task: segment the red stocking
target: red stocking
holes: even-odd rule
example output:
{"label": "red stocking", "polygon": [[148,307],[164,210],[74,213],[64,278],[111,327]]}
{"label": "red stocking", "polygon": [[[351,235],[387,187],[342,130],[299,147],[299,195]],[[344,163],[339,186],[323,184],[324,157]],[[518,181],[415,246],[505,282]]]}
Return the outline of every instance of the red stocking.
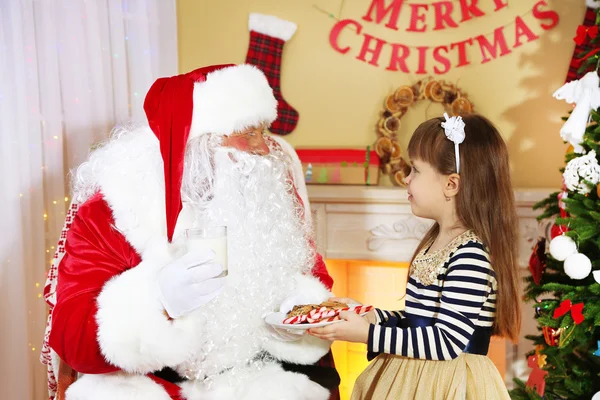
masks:
{"label": "red stocking", "polygon": [[283,99],[280,86],[281,66],[283,47],[286,41],[292,37],[298,27],[292,22],[283,20],[273,16],[255,13],[251,13],[249,19],[250,42],[246,59],[246,63],[254,65],[261,69],[265,74],[278,102],[278,119],[274,121],[269,130],[274,134],[287,135],[294,130],[298,122],[299,116],[298,112]]}

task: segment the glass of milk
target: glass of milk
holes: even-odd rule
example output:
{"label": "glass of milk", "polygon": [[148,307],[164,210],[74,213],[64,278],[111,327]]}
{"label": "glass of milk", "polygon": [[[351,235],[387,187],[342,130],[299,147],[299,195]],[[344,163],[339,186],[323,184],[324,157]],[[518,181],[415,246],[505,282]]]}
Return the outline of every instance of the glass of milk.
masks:
{"label": "glass of milk", "polygon": [[223,277],[228,275],[227,239],[227,226],[213,226],[211,227],[202,227],[185,230],[185,234],[188,251],[195,249],[210,249],[214,251],[216,255],[216,260],[223,268],[223,272],[217,277]]}

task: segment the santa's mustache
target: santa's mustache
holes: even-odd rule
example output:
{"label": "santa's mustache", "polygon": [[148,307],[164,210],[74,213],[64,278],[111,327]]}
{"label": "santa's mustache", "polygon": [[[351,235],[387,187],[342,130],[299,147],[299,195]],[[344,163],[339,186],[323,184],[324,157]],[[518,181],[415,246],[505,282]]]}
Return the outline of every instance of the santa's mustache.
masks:
{"label": "santa's mustache", "polygon": [[[291,162],[288,155],[278,148],[271,145],[269,154],[263,155],[254,154],[221,145],[221,137],[214,135],[203,135],[189,141],[186,151],[184,173],[182,184],[182,199],[203,209],[203,205],[213,199],[215,180],[229,179],[238,181],[245,178],[252,180],[259,180],[263,179],[268,182],[274,180],[288,181]],[[235,186],[241,183],[232,181],[230,185]]]}

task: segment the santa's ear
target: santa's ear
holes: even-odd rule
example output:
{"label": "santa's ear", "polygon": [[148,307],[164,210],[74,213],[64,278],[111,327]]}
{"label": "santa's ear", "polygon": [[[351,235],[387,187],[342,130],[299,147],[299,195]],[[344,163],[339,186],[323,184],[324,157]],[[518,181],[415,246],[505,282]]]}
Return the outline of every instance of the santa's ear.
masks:
{"label": "santa's ear", "polygon": [[284,139],[281,136],[275,135],[268,136],[273,139],[282,149],[286,153],[291,157],[292,163],[294,183],[298,192],[298,194],[304,205],[306,220],[310,223],[312,218],[310,207],[308,194],[301,162],[294,148]]}

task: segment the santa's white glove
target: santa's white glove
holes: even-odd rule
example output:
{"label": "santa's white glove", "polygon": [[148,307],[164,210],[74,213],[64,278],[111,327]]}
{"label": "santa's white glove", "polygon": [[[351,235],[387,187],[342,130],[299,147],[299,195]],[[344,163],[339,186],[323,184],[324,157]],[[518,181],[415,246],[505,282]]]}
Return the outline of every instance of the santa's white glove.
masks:
{"label": "santa's white glove", "polygon": [[[287,342],[300,340],[305,333],[305,330],[296,330],[273,327],[273,326],[267,324],[267,329],[270,335],[277,340]],[[294,306],[298,305],[319,303],[316,299],[312,299],[308,296],[302,294],[288,297],[282,303],[280,307],[280,313],[286,314],[293,309]],[[267,316],[264,314],[263,319]]]}
{"label": "santa's white glove", "polygon": [[[266,327],[267,331],[271,337],[275,339],[283,342],[287,342],[296,341],[300,340],[305,333],[305,330],[295,330],[280,328],[275,327],[270,325],[265,322]],[[262,316],[263,320],[268,315],[273,313],[267,313]]]}
{"label": "santa's white glove", "polygon": [[216,262],[214,251],[207,249],[192,250],[169,264],[159,273],[158,282],[160,299],[166,311],[171,318],[178,318],[191,312],[214,299],[220,292],[225,282],[225,277],[214,278],[223,272],[222,266]]}

